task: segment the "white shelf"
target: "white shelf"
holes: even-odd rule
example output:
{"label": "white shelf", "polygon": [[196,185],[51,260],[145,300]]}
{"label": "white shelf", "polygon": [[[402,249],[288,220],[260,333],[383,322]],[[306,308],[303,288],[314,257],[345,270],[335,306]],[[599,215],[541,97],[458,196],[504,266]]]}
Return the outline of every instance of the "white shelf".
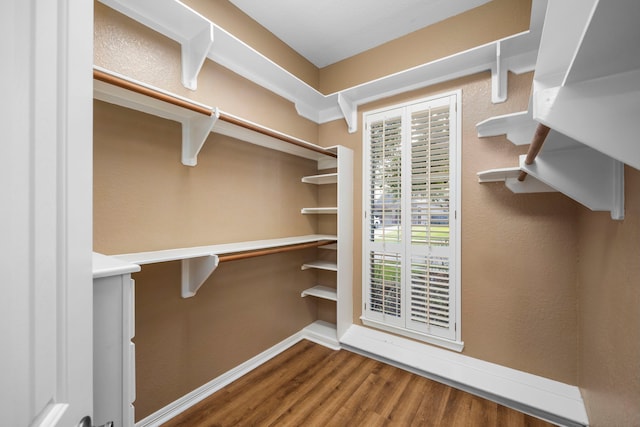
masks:
{"label": "white shelf", "polygon": [[337,301],[337,293],[336,289],[320,285],[318,285],[311,288],[304,290],[301,294],[302,297],[311,296],[319,298],[333,301]]}
{"label": "white shelf", "polygon": [[[593,0],[569,0],[562,2],[550,2],[546,17],[534,78],[533,93],[528,110],[487,119],[477,125],[479,137],[506,134],[508,139],[517,145],[530,143],[539,122],[551,128],[542,149],[532,165],[525,165],[521,155],[519,170],[527,172],[529,176],[522,184],[513,179],[514,170],[495,169],[478,173],[480,182],[503,181],[513,192],[529,192],[550,187],[568,196],[594,211],[609,211],[613,219],[624,219],[624,163],[640,169],[640,145],[635,142],[640,130],[640,48],[640,27],[636,22],[640,12],[640,2],[604,2]],[[528,184],[531,177],[543,184]]]}
{"label": "white shelf", "polygon": [[[265,127],[221,111],[216,108],[197,102],[100,67],[94,66],[94,70],[129,88],[142,89],[145,93],[102,81],[94,79],[94,98],[99,100],[150,114],[182,124],[182,164],[194,167],[197,163],[197,157],[205,141],[211,132],[232,137],[239,140],[305,158],[318,161],[320,168],[335,167],[335,154],[325,148]],[[166,101],[166,99],[177,101],[181,106]]]}
{"label": "white shelf", "polygon": [[637,101],[640,97],[640,29],[637,19],[640,14],[640,1],[612,2],[589,0],[568,0],[561,2],[550,2],[534,77],[533,118],[577,141],[635,168],[640,170],[640,145],[635,142],[640,131],[640,105]]}
{"label": "white shelf", "polygon": [[193,297],[204,283],[217,267],[219,262],[218,255],[233,253],[259,250],[327,240],[337,240],[335,235],[306,235],[293,237],[264,240],[231,243],[214,245],[144,252],[113,255],[113,257],[122,261],[138,265],[181,260],[182,266],[182,272],[181,293],[183,298]]}
{"label": "white shelf", "polygon": [[337,214],[338,212],[338,208],[336,207],[317,207],[315,208],[305,208],[301,209],[301,213],[304,214]]}
{"label": "white shelf", "polygon": [[301,268],[302,270],[313,269],[325,270],[329,271],[333,271],[337,272],[338,270],[337,263],[333,262],[326,261],[320,260],[304,263]]}
{"label": "white shelf", "polygon": [[337,183],[338,177],[338,173],[331,173],[327,174],[323,174],[311,176],[306,176],[301,179],[301,182],[313,184],[318,185],[333,184]]}
{"label": "white shelf", "polygon": [[528,31],[464,51],[328,95],[324,95],[238,39],[177,0],[100,0],[100,1],[181,44],[182,48],[183,64],[189,64],[187,83],[195,88],[195,76],[202,65],[200,61],[203,55],[236,73],[294,103],[300,115],[319,124],[342,118],[346,121],[350,133],[357,131],[357,106],[393,95],[480,72],[490,70],[492,75],[492,102],[503,102],[507,95],[507,76],[509,71],[520,73],[533,70],[540,42],[546,0],[533,0],[530,27]]}
{"label": "white shelf", "polygon": [[336,334],[337,330],[336,325],[325,321],[317,320],[301,330],[301,334],[305,339],[325,346],[338,351],[341,347]]}
{"label": "white shelf", "polygon": [[515,193],[529,193],[552,192],[557,192],[554,188],[550,187],[537,179],[533,177],[529,176],[523,181],[518,181],[518,177],[522,169],[518,167],[513,168],[503,168],[484,171],[478,173],[478,182],[483,183],[500,182],[504,182],[506,187]]}
{"label": "white shelf", "polygon": [[506,135],[506,138],[515,145],[526,145],[530,144],[538,124],[533,120],[530,111],[523,111],[489,118],[477,124],[476,126],[478,137],[489,137],[501,135]]}
{"label": "white shelf", "polygon": [[93,264],[93,279],[99,278],[108,277],[139,272],[141,269],[139,265],[110,256],[104,255],[93,251],[93,256],[92,260]]}
{"label": "white shelf", "polygon": [[214,245],[171,249],[143,252],[112,255],[117,258],[132,263],[141,265],[155,263],[201,257],[211,255],[217,255],[272,248],[326,240],[337,240],[337,235],[305,235],[292,237],[240,242],[219,244]]}

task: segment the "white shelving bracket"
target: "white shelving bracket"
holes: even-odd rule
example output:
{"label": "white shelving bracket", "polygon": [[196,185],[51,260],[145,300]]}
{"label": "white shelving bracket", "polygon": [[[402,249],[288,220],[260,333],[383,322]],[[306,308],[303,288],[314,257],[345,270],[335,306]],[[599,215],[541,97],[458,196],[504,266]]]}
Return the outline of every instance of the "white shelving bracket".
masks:
{"label": "white shelving bracket", "polygon": [[219,112],[216,107],[215,113],[210,116],[199,115],[185,120],[182,124],[182,163],[187,166],[197,166],[197,156],[216,123],[219,117]]}
{"label": "white shelving bracket", "polygon": [[338,93],[337,101],[340,109],[348,126],[348,133],[355,133],[357,130],[357,107],[355,103],[347,98],[344,94]]}
{"label": "white shelving bracket", "polygon": [[624,169],[622,163],[599,152],[585,145],[574,147],[546,152],[542,151],[531,166],[525,164],[525,155],[520,156],[520,168],[528,174],[559,191],[593,211],[609,211],[613,220],[624,220]]}
{"label": "white shelving bracket", "polygon": [[182,298],[189,298],[195,296],[198,290],[210,276],[217,267],[219,263],[218,255],[212,254],[207,256],[184,259],[181,260],[182,267],[181,290]]}
{"label": "white shelving bracket", "polygon": [[507,97],[507,84],[508,70],[506,66],[505,61],[501,53],[501,41],[497,41],[495,46],[496,50],[495,55],[495,63],[491,69],[492,95],[492,103],[501,103],[506,101]]}
{"label": "white shelving bracket", "polygon": [[187,40],[181,44],[182,80],[182,84],[187,88],[193,90],[197,90],[197,77],[212,46],[214,41],[213,25],[209,22],[205,28],[193,37]]}

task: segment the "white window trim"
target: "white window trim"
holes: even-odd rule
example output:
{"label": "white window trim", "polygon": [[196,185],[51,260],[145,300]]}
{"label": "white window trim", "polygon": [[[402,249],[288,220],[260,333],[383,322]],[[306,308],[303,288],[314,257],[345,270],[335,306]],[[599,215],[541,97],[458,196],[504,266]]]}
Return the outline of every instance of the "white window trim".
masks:
{"label": "white window trim", "polygon": [[369,279],[366,269],[368,255],[366,245],[369,228],[368,220],[365,216],[368,209],[368,194],[363,187],[368,182],[369,170],[369,147],[367,143],[367,132],[363,130],[363,156],[362,179],[363,184],[362,207],[363,216],[362,225],[362,294],[363,298],[362,314],[360,318],[364,325],[421,341],[459,352],[463,350],[465,344],[462,340],[461,311],[461,221],[462,217],[461,212],[462,146],[462,89],[445,92],[434,95],[384,107],[379,109],[363,112],[363,128],[366,121],[366,116],[409,106],[420,103],[432,101],[444,97],[455,96],[456,113],[455,134],[454,149],[455,175],[451,179],[455,181],[454,189],[455,212],[453,216],[456,231],[454,237],[455,244],[453,266],[451,270],[455,288],[455,339],[451,340],[406,329],[366,318],[366,311],[364,305],[366,301],[367,284]]}

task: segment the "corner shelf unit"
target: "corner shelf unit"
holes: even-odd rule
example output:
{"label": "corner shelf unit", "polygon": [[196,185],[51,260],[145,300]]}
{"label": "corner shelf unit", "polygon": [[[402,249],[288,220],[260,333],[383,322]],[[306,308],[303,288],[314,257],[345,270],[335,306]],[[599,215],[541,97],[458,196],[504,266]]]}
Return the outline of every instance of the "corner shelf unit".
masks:
{"label": "corner shelf unit", "polygon": [[401,93],[484,71],[490,71],[492,83],[492,102],[504,102],[507,97],[507,78],[509,70],[516,73],[531,71],[535,65],[547,0],[533,0],[530,27],[527,31],[482,45],[396,73],[327,95],[323,94],[192,9],[177,0],[99,0],[104,4],[179,43],[182,49],[182,82],[186,88],[195,89],[199,72],[206,57],[257,84],[294,103],[298,114],[319,124],[343,118],[352,134],[357,130],[357,109],[360,105]]}
{"label": "corner shelf unit", "polygon": [[352,228],[353,210],[353,151],[343,146],[336,146],[328,149],[337,154],[337,172],[302,177],[301,182],[313,185],[337,185],[337,207],[303,208],[301,214],[335,214],[337,223],[337,242],[318,247],[328,251],[336,251],[335,261],[317,260],[306,262],[301,266],[301,270],[319,270],[336,272],[336,288],[323,285],[317,285],[305,290],[301,293],[302,297],[313,297],[336,302],[336,318],[337,324],[333,326],[323,321],[316,321],[310,332],[314,336],[318,335],[323,336],[322,344],[331,343],[338,349],[340,339],[351,325],[353,317],[352,304],[353,299],[351,286],[353,269],[353,232]]}
{"label": "corner shelf unit", "polygon": [[[640,145],[634,142],[640,131],[640,63],[640,29],[633,18],[640,15],[640,2],[623,3],[573,0],[564,2],[550,2],[546,16],[534,78],[531,100],[528,110],[491,118],[477,124],[478,137],[485,137],[506,134],[507,139],[517,145],[530,143],[538,123],[548,126],[551,130],[536,160],[530,165],[525,164],[523,155],[519,157],[519,167],[489,170],[478,173],[479,182],[504,181],[508,188],[517,193],[549,191],[559,191],[594,211],[609,211],[613,219],[624,219],[624,164],[640,169]],[[530,176],[524,181],[517,181],[513,175],[524,171]]]}

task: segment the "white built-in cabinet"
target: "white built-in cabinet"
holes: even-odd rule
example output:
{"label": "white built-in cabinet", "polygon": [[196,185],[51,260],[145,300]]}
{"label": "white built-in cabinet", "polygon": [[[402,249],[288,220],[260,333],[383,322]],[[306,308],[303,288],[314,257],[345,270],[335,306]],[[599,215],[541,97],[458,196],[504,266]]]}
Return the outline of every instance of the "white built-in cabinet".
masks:
{"label": "white built-in cabinet", "polygon": [[[94,254],[95,369],[96,387],[96,419],[100,422],[122,420],[115,425],[133,425],[133,410],[131,403],[135,397],[135,353],[131,339],[134,333],[133,284],[130,274],[146,264],[180,260],[182,269],[181,292],[183,298],[194,297],[221,262],[280,252],[317,247],[317,251],[335,251],[335,262],[320,261],[312,259],[300,266],[304,270],[330,270],[336,274],[335,287],[316,286],[304,291],[301,295],[335,300],[337,325],[318,320],[301,330],[301,336],[335,349],[340,348],[339,339],[352,323],[353,230],[353,153],[351,149],[341,146],[326,148],[303,141],[210,107],[142,83],[121,75],[96,67],[94,71],[94,98],[182,123],[182,160],[185,165],[196,166],[198,154],[210,132],[220,133],[243,141],[317,161],[318,174],[301,178],[300,185],[337,185],[337,198],[333,206],[312,206],[301,209],[300,215],[335,215],[337,233],[330,235],[319,234],[181,248],[111,255]],[[101,265],[114,265],[106,275]]]}
{"label": "white built-in cabinet", "polygon": [[131,340],[135,334],[135,322],[134,283],[130,274],[140,270],[140,266],[94,252],[93,257],[93,371],[94,409],[93,418],[95,425],[103,425],[111,421],[117,426],[134,426],[135,374],[135,347]]}

